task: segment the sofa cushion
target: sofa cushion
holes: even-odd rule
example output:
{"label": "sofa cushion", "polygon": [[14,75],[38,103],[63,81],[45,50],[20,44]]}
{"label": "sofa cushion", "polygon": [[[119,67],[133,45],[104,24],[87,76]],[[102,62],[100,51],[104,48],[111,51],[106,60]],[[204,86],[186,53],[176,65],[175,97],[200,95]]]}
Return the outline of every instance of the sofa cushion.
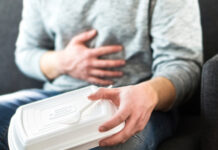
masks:
{"label": "sofa cushion", "polygon": [[209,58],[213,57],[217,52],[218,54],[218,8],[217,10],[218,5],[218,1],[216,0],[199,0],[200,4],[202,19],[203,37],[204,51],[204,55],[205,63]]}
{"label": "sofa cushion", "polygon": [[196,115],[190,116],[184,115],[186,116],[182,116],[179,122],[178,128],[176,132],[175,136],[172,137],[163,142],[159,147],[158,150],[199,150],[200,148],[200,137],[201,121],[200,116],[194,116]]}

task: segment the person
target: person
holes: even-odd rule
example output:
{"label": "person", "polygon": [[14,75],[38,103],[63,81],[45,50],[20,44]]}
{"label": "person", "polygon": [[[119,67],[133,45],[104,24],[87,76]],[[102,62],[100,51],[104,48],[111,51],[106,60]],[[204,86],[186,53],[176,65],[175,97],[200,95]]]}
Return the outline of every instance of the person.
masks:
{"label": "person", "polygon": [[176,107],[186,102],[194,92],[199,80],[202,61],[202,40],[199,7],[197,0],[122,0],[118,1],[112,0],[107,1],[69,0],[64,1],[60,0],[53,1],[49,0],[24,0],[23,14],[18,37],[15,56],[17,65],[24,74],[35,79],[45,82],[43,89],[33,89],[21,91],[6,95],[0,97],[0,113],[5,115],[0,115],[0,127],[1,149],[8,149],[7,144],[7,133],[9,122],[11,117],[19,106],[68,91],[76,89],[93,84],[105,87],[109,85],[113,85],[113,89],[102,88],[88,97],[92,100],[108,99],[118,106],[118,112],[109,120],[99,127],[100,132],[105,132],[125,121],[125,126],[123,130],[116,134],[101,141],[96,149],[115,149],[136,150],[141,149],[152,150],[156,149],[159,143],[172,135],[176,126],[176,119],[172,110],[176,109]]}

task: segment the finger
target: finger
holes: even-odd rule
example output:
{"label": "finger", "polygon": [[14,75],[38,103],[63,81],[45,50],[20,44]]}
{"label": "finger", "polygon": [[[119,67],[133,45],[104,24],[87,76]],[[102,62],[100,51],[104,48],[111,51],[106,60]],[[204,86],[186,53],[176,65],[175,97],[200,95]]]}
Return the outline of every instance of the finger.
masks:
{"label": "finger", "polygon": [[97,60],[93,60],[91,64],[92,67],[101,68],[107,68],[120,67],[125,65],[125,60],[101,60],[95,59]]}
{"label": "finger", "polygon": [[104,46],[99,48],[93,49],[92,48],[91,54],[96,57],[97,57],[113,53],[119,52],[123,50],[123,47],[118,45],[113,45],[115,46]]}
{"label": "finger", "polygon": [[105,80],[98,78],[94,77],[90,77],[86,80],[89,82],[95,84],[105,86],[114,84],[113,83],[113,82],[109,80]]}
{"label": "finger", "polygon": [[136,133],[135,134],[140,132],[143,131],[148,122],[150,117],[148,116],[144,117],[143,117],[138,120]]}
{"label": "finger", "polygon": [[99,131],[102,132],[108,131],[108,130],[112,129],[117,126],[124,122],[129,116],[130,115],[128,109],[124,108],[120,108],[116,114],[108,121],[103,124],[103,125],[99,127]]}
{"label": "finger", "polygon": [[94,30],[92,30],[85,32],[82,33],[78,35],[73,38],[73,43],[84,43],[92,39],[96,36],[97,32],[97,31],[93,29]]}
{"label": "finger", "polygon": [[136,122],[135,127],[134,134],[141,132],[144,128],[146,124],[144,119],[145,119],[144,115],[140,114],[142,115],[138,115],[136,113],[133,117],[138,119],[135,119]]}
{"label": "finger", "polygon": [[141,117],[139,127],[138,125],[139,130],[137,131],[139,132],[143,130],[144,130],[145,127],[149,121],[150,117],[151,117],[151,113],[147,113]]}
{"label": "finger", "polygon": [[115,89],[100,88],[96,93],[90,95],[88,98],[92,100],[107,99],[112,100],[117,97],[118,91]]}
{"label": "finger", "polygon": [[91,69],[89,73],[90,75],[98,77],[120,77],[124,74],[122,72],[118,71],[108,71],[97,69]]}
{"label": "finger", "polygon": [[124,143],[135,134],[135,132],[136,128],[135,130],[136,123],[137,123],[135,118],[133,117],[129,117],[131,118],[127,119],[124,129],[119,132],[116,134],[112,136],[102,140],[101,142],[100,140],[100,146],[112,146],[122,143]]}

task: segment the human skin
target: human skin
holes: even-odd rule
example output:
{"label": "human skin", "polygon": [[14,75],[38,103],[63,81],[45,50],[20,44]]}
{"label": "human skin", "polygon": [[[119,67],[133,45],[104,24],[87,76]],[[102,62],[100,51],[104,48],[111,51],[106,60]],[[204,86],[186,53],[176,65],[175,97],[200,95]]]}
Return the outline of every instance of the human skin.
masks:
{"label": "human skin", "polygon": [[[111,100],[118,108],[118,110],[114,117],[113,117],[98,128],[101,133],[109,130],[123,122],[125,122],[125,126],[123,130],[116,134],[99,142],[100,146],[111,146],[126,142],[130,137],[144,129],[150,118],[151,114],[154,110],[165,111],[169,110],[172,106],[175,100],[176,94],[175,88],[171,81],[163,77],[156,77],[152,79],[135,85],[134,85],[111,89],[103,88],[100,89],[95,93],[89,96],[89,100],[99,100],[104,99]],[[54,79],[63,74],[69,75],[75,78],[99,85],[110,85],[114,83],[110,80],[101,79],[104,77],[122,77],[123,72],[117,71],[106,71],[105,68],[113,68],[125,65],[125,60],[106,60],[98,59],[99,56],[105,55],[122,51],[122,46],[119,45],[107,46],[91,49],[85,46],[85,42],[89,41],[96,36],[97,32],[96,30],[92,30],[80,34],[74,37],[65,49],[61,51],[49,51],[42,56],[40,62],[40,66],[43,73],[50,79]]]}
{"label": "human skin", "polygon": [[94,84],[103,85],[110,85],[114,83],[109,80],[104,80],[100,78],[105,77],[121,77],[124,73],[120,71],[109,71],[104,69],[108,68],[112,68],[119,67],[125,65],[125,60],[108,60],[98,59],[98,57],[105,55],[122,51],[122,46],[118,45],[107,46],[96,48],[89,48],[84,44],[96,36],[97,32],[96,30],[92,30],[80,34],[74,37],[67,46],[65,50],[57,51],[49,51],[43,55],[40,61],[40,66],[43,73],[50,79],[54,79],[63,74],[66,74],[78,79],[86,81]]}
{"label": "human skin", "polygon": [[116,145],[120,143],[125,143],[130,137],[144,129],[150,118],[151,114],[154,110],[165,111],[169,110],[172,106],[176,97],[176,93],[174,85],[167,79],[163,77],[157,77],[150,80],[140,83],[140,84],[111,89],[103,88],[100,89],[95,93],[89,96],[89,99],[94,100],[99,100],[103,99],[110,100],[118,107],[118,111],[111,119],[100,126],[99,129],[100,132],[104,132],[109,130],[115,127],[121,123],[125,121],[125,126],[123,130],[116,134],[99,142],[100,146],[111,146]]}

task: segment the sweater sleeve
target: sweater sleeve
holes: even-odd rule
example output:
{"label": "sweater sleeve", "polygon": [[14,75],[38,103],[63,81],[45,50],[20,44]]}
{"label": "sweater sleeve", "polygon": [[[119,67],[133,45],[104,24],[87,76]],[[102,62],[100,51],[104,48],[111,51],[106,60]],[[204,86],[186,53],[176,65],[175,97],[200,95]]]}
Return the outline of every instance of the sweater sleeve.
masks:
{"label": "sweater sleeve", "polygon": [[40,68],[40,59],[43,54],[48,50],[54,46],[53,41],[49,35],[47,33],[43,23],[42,17],[40,13],[40,1],[38,0],[23,0],[23,6],[22,19],[20,25],[18,38],[16,43],[15,60],[17,65],[22,72],[26,75],[32,78],[43,81],[47,81],[47,79],[42,72]]}
{"label": "sweater sleeve", "polygon": [[153,73],[153,77],[161,76],[166,78],[170,80],[174,85],[176,89],[176,100],[174,104],[174,108],[180,104],[185,102],[194,92],[199,83],[201,67],[203,59],[202,56],[202,35],[200,21],[200,14],[198,2],[197,0],[157,0],[152,18],[151,32],[152,42],[151,46],[153,51],[153,64],[152,69]]}

